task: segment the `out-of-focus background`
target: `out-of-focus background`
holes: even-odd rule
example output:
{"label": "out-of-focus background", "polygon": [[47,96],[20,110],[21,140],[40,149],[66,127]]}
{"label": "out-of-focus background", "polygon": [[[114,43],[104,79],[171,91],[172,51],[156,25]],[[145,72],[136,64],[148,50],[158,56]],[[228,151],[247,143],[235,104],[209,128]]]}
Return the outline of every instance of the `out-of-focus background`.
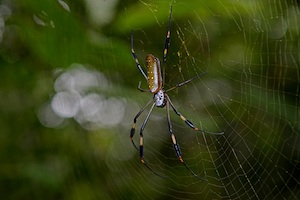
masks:
{"label": "out-of-focus background", "polygon": [[[300,145],[299,130],[300,52],[299,47],[300,13],[297,1],[270,0],[262,1],[239,1],[235,0],[213,1],[203,0],[197,1],[147,0],[143,1],[65,0],[1,0],[0,5],[0,183],[1,199],[181,199],[300,199]],[[145,56],[149,53],[162,58],[171,4],[173,9],[171,21],[171,45],[169,49],[167,62],[163,65],[165,70],[165,88],[169,88],[200,73],[208,72],[189,84],[168,93],[177,109],[200,129],[211,132],[225,132],[220,136],[196,132],[188,126],[170,109],[173,130],[180,145],[185,162],[195,173],[208,180],[202,181],[192,176],[176,157],[169,134],[165,109],[155,108],[144,131],[145,159],[149,166],[158,173],[168,177],[164,179],[156,176],[140,163],[139,154],[130,142],[129,135],[134,116],[152,98],[152,94],[139,92],[137,87],[140,80],[142,88],[147,88],[147,82],[137,69],[131,54],[130,40],[131,30],[134,30],[134,47],[141,64],[145,71]],[[139,144],[139,130],[150,107],[138,119],[134,141]]]}

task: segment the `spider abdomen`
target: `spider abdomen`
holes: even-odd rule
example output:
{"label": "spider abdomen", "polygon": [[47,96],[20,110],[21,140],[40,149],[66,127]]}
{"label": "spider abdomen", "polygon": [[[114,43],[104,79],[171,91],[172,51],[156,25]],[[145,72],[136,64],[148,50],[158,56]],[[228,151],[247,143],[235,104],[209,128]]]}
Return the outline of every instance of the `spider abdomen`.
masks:
{"label": "spider abdomen", "polygon": [[147,69],[148,75],[147,73],[148,82],[148,86],[150,90],[150,92],[155,94],[156,93],[162,88],[162,81],[161,68],[159,59],[155,57],[151,54],[148,54],[146,57]]}

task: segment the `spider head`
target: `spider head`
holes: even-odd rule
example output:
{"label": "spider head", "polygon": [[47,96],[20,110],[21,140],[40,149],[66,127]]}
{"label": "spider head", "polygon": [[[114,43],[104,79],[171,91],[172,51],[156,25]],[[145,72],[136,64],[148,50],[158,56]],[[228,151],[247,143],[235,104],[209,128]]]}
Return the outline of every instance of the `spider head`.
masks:
{"label": "spider head", "polygon": [[154,94],[153,101],[154,99],[155,104],[157,107],[161,107],[161,108],[165,106],[166,105],[166,101],[165,97],[164,92],[163,90],[159,90],[158,92]]}

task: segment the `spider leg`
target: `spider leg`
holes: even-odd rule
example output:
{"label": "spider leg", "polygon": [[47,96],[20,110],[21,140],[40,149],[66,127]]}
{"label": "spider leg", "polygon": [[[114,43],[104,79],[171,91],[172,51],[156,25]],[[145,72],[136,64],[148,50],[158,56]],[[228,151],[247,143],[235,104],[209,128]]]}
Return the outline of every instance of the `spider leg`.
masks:
{"label": "spider leg", "polygon": [[130,138],[133,145],[139,152],[140,154],[140,159],[143,164],[152,172],[156,175],[162,178],[166,178],[165,177],[160,175],[150,168],[145,162],[143,158],[144,151],[143,150],[143,131],[145,128],[147,122],[152,111],[154,107],[155,103],[152,105],[150,110],[147,115],[145,120],[144,121],[140,130],[140,144],[139,149],[136,145],[133,140],[133,137],[135,133],[136,122],[138,118],[141,114],[150,104],[150,103],[154,101],[151,99],[138,113],[135,117],[134,120],[134,122],[131,129],[130,134]]}
{"label": "spider leg", "polygon": [[130,139],[134,147],[138,150],[140,149],[135,145],[135,144],[133,140],[133,135],[134,137],[136,124],[138,118],[145,109],[149,106],[151,102],[153,102],[152,98],[137,114],[134,118],[134,122],[131,129],[130,134]]}
{"label": "spider leg", "polygon": [[166,105],[167,115],[169,131],[173,144],[175,152],[176,152],[176,154],[180,161],[192,175],[202,180],[207,181],[207,180],[199,176],[192,171],[185,163],[182,157],[181,151],[179,146],[177,142],[174,134],[172,128],[171,120],[170,119],[169,106],[170,102],[168,101],[167,100]]}
{"label": "spider leg", "polygon": [[140,160],[148,169],[156,175],[162,178],[167,178],[163,176],[162,176],[150,168],[146,163],[144,159],[144,155],[143,138],[143,131],[145,128],[150,115],[155,105],[155,103],[153,103],[153,104],[150,109],[150,110],[147,115],[141,127],[140,132],[140,144],[139,148]]}
{"label": "spider leg", "polygon": [[170,33],[171,35],[170,29],[172,14],[172,5],[170,8],[170,14],[169,19],[167,32],[164,46],[163,57],[163,62],[165,63],[166,61],[168,49],[170,45]]}
{"label": "spider leg", "polygon": [[140,158],[142,162],[143,163],[144,163],[143,156],[143,130],[144,130],[149,118],[152,111],[155,105],[155,103],[153,103],[143,123],[140,130],[140,149],[139,147],[140,154]]}
{"label": "spider leg", "polygon": [[169,102],[172,108],[177,115],[190,127],[196,131],[199,131],[204,133],[216,135],[221,135],[225,133],[223,132],[215,133],[202,130],[194,126],[194,124],[189,120],[184,117],[175,107],[167,94],[165,94],[166,97],[168,102]]}
{"label": "spider leg", "polygon": [[164,45],[163,58],[163,84],[164,86],[165,74],[165,65],[167,57],[168,49],[170,45],[170,37],[171,33],[170,28],[172,16],[172,6],[170,6],[170,12],[168,26],[166,37]]}
{"label": "spider leg", "polygon": [[133,29],[131,32],[131,49],[132,55],[136,63],[136,65],[139,70],[145,78],[147,81],[147,77],[140,64],[135,53],[133,45]]}
{"label": "spider leg", "polygon": [[141,86],[141,80],[138,85],[138,89],[142,92],[150,92],[149,88],[147,91],[147,89],[143,89],[139,86]]}
{"label": "spider leg", "polygon": [[166,92],[167,92],[180,87],[187,84],[197,78],[207,73],[208,72],[202,72],[204,73],[199,74],[194,77],[187,80],[181,83],[177,84],[174,86],[166,90]]}

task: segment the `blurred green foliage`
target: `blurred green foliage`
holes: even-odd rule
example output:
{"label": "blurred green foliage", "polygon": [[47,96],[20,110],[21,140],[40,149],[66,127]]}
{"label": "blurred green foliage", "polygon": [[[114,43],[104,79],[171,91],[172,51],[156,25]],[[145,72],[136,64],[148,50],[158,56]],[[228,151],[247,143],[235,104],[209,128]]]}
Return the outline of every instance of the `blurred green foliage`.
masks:
{"label": "blurred green foliage", "polygon": [[[146,154],[155,167],[172,176],[171,180],[164,180],[154,176],[139,163],[138,154],[130,143],[129,136],[130,124],[139,108],[132,105],[143,105],[152,95],[139,93],[135,86],[143,79],[136,68],[130,52],[130,32],[134,29],[136,50],[142,64],[144,55],[151,52],[156,55],[162,53],[170,5],[170,1],[120,1],[109,11],[114,13],[111,20],[104,24],[92,22],[85,0],[59,1],[49,0],[37,1],[31,0],[13,1],[5,0],[0,4],[8,7],[12,14],[1,15],[4,25],[0,47],[0,111],[0,189],[2,199],[166,199],[175,198],[198,199],[202,198],[211,199],[250,199],[255,197],[264,199],[299,198],[299,43],[299,24],[290,24],[284,36],[276,38],[286,24],[273,20],[282,17],[291,20],[292,9],[298,9],[297,5],[280,1],[272,2],[220,1],[176,1],[173,5],[172,35],[166,85],[171,86],[207,69],[209,73],[203,79],[210,82],[197,81],[190,87],[171,93],[183,112],[194,119],[197,124],[204,118],[204,126],[226,131],[223,137],[177,135],[179,141],[183,141],[182,148],[187,158],[200,156],[194,162],[198,171],[206,170],[202,175],[208,177],[208,183],[196,181],[194,177],[187,177],[184,167],[180,168],[167,133],[167,123],[165,119],[149,122],[147,133],[152,134]],[[80,63],[95,69],[104,74],[109,79],[110,87],[100,92],[107,96],[125,99],[130,107],[124,118],[125,124],[88,131],[72,119],[68,119],[59,128],[46,128],[39,122],[38,113],[43,104],[51,99],[55,92],[53,86],[58,70],[67,70],[74,63]],[[174,125],[177,132],[191,132],[185,125]],[[187,54],[183,42],[187,43],[192,59],[184,59]],[[201,99],[207,99],[206,108],[197,107],[197,101],[203,103]],[[166,132],[166,142],[162,142],[161,132]],[[272,23],[279,23],[276,29],[272,30]],[[183,123],[174,117],[174,124]],[[158,112],[158,116],[164,116],[165,112]],[[219,116],[211,120],[210,115]]]}

